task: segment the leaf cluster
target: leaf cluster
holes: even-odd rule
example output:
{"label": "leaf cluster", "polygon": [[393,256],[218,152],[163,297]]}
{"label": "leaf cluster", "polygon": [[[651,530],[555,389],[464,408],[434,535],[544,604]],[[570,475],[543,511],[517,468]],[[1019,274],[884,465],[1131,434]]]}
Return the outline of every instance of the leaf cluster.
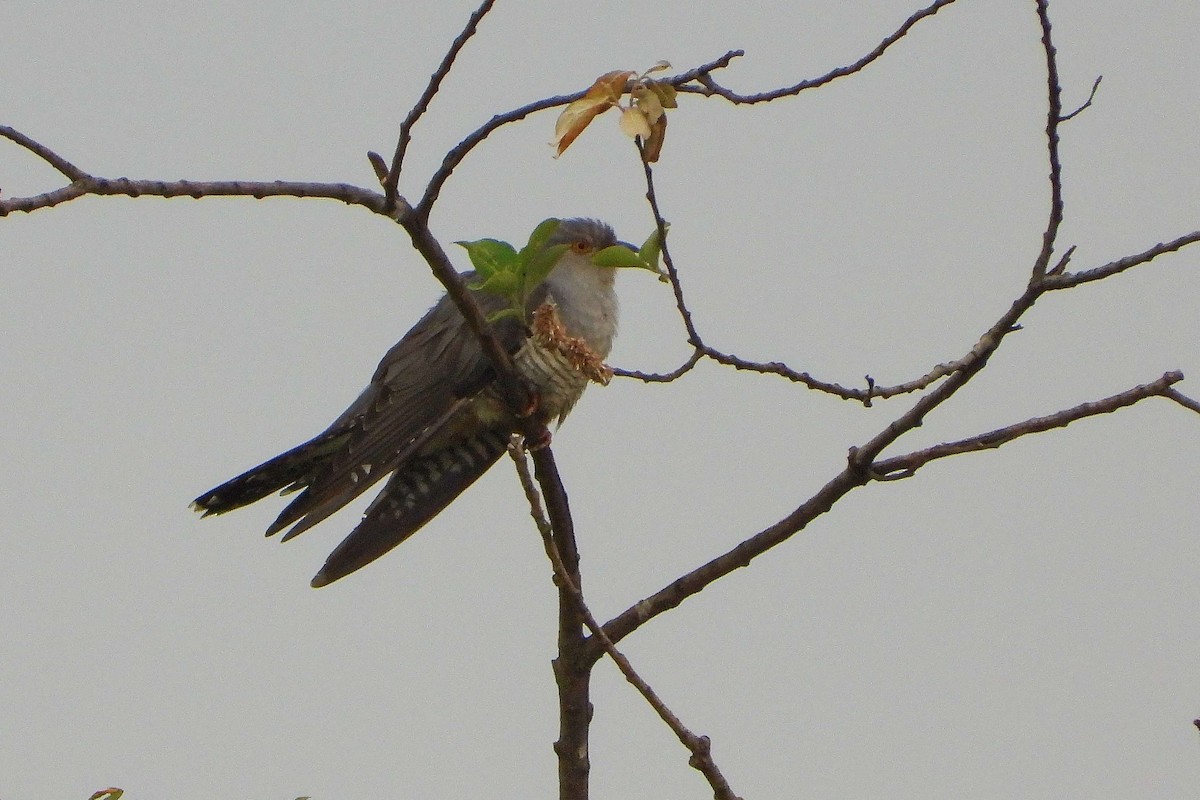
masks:
{"label": "leaf cluster", "polygon": [[494,322],[505,317],[513,316],[525,321],[527,299],[535,288],[546,279],[560,258],[570,248],[569,244],[548,244],[560,224],[560,219],[548,218],[535,227],[526,244],[519,251],[507,242],[489,238],[472,241],[459,241],[455,243],[465,248],[476,272],[477,279],[468,285],[471,290],[491,293],[506,298],[509,305],[489,316],[488,321]]}
{"label": "leaf cluster", "polygon": [[[661,61],[640,75],[631,70],[612,71],[599,77],[581,98],[571,103],[561,112],[555,127],[556,156],[560,156],[596,117],[610,108],[620,108],[622,112],[619,123],[621,130],[631,137],[640,138],[644,145],[643,157],[648,164],[657,161],[665,136],[667,120],[665,109],[676,108],[676,89],[672,84],[652,79],[650,74],[670,68],[669,62]],[[631,100],[628,106],[622,105],[621,99],[628,90]]]}
{"label": "leaf cluster", "polygon": [[[518,250],[508,242],[491,238],[455,242],[465,249],[476,272],[476,279],[467,285],[470,289],[500,296],[508,301],[506,306],[488,317],[489,323],[511,316],[527,322],[527,302],[531,294],[549,275],[558,261],[571,248],[569,243],[549,244],[562,221],[557,218],[548,218],[537,225],[522,248]],[[661,242],[656,229],[637,251],[624,244],[615,244],[596,252],[592,257],[592,263],[598,267],[646,269],[658,275],[660,280],[667,281],[659,265]]]}

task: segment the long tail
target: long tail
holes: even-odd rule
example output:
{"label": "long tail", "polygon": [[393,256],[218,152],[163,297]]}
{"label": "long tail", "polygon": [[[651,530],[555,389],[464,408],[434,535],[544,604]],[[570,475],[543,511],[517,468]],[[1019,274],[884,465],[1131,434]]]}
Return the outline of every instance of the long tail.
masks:
{"label": "long tail", "polygon": [[247,505],[278,491],[294,491],[306,486],[323,464],[338,452],[348,434],[338,432],[323,434],[267,461],[199,496],[192,504],[192,508],[202,513],[204,517],[224,513]]}
{"label": "long tail", "polygon": [[396,547],[435,516],[493,465],[505,451],[510,436],[503,430],[485,430],[470,439],[459,441],[428,456],[410,461],[392,474],[384,488],[368,508],[358,526],[335,548],[311,583],[314,588],[322,587],[361,568]]}

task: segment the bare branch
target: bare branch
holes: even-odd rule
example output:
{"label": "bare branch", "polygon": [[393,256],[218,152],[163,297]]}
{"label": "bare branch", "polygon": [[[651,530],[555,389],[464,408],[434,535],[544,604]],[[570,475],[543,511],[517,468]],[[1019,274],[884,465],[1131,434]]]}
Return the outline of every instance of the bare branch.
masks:
{"label": "bare branch", "polygon": [[[1043,32],[1042,40],[1046,56],[1049,111],[1046,131],[1051,169],[1051,212],[1043,237],[1043,245],[1032,270],[1034,278],[1006,312],[988,329],[954,371],[941,383],[919,399],[912,407],[862,446],[850,448],[846,468],[785,518],[743,541],[727,552],[678,579],[663,589],[626,610],[605,625],[605,631],[615,643],[648,620],[676,606],[711,583],[738,568],[805,528],[812,520],[828,511],[844,495],[876,478],[880,473],[874,469],[874,462],[882,451],[903,435],[922,424],[926,416],[952,397],[980,371],[1009,334],[1019,329],[1018,321],[1047,289],[1046,273],[1062,217],[1061,166],[1058,159],[1058,122],[1061,115],[1055,51],[1051,39],[1045,0],[1038,0],[1038,13]],[[589,654],[597,659],[601,653],[594,646]],[[656,203],[651,200],[657,218],[661,220]]]}
{"label": "bare branch", "polygon": [[[565,105],[581,98],[587,93],[585,89],[574,93],[546,98],[497,115],[471,133],[447,153],[440,167],[433,173],[421,198],[414,206],[418,216],[427,216],[430,209],[454,170],[474,148],[480,144],[492,133],[504,126],[521,120],[533,113]],[[700,76],[725,67],[735,58],[742,55],[742,51],[728,51],[719,58],[673,78],[664,81],[676,85],[681,82],[693,80]]]}
{"label": "bare branch", "polygon": [[650,373],[634,370],[629,370],[618,368],[613,368],[614,376],[633,378],[647,383],[660,382],[672,382],[691,370],[702,357],[701,351],[694,349],[688,359],[679,367],[667,373]]}
{"label": "bare branch", "polygon": [[381,155],[373,151],[367,151],[367,158],[381,185],[387,180],[389,169],[387,164]]}
{"label": "bare branch", "polygon": [[657,199],[654,183],[652,166],[646,159],[642,142],[637,138],[635,142],[643,169],[647,190],[645,195],[655,220],[661,253],[668,278],[676,300],[676,306],[688,336],[688,343],[698,349],[702,348],[701,338],[693,322],[692,315],[686,304],[679,276],[670,253],[668,241],[668,224],[661,212]]}
{"label": "bare branch", "polygon": [[702,773],[708,781],[717,800],[739,800],[711,758],[711,742],[707,736],[699,736],[690,731],[667,706],[608,637],[588,608],[582,593],[570,576],[557,546],[553,528],[544,515],[539,494],[529,471],[523,447],[514,443],[508,448],[530,507],[530,512],[542,537],[545,550],[554,568],[555,581],[561,593],[564,589],[583,618],[584,623],[612,659],[628,682],[633,685],[664,722],[670,727],[680,741],[692,754],[688,763]]}
{"label": "bare branch", "polygon": [[453,41],[422,94],[401,123],[398,140],[392,162],[383,186],[388,208],[393,207],[396,202],[399,178],[407,148],[411,140],[411,130],[420,117],[425,113],[466,42],[475,34],[478,24],[491,9],[496,0],[486,0],[471,14],[463,30]]}
{"label": "bare branch", "polygon": [[1162,392],[1163,396],[1168,398],[1188,409],[1199,414],[1200,414],[1200,402],[1187,396],[1172,388]]}
{"label": "bare branch", "polygon": [[797,372],[781,362],[757,362],[744,360],[734,355],[721,352],[705,344],[701,349],[704,355],[718,362],[736,369],[780,376],[790,381],[802,384],[811,389],[827,393],[845,399],[861,402],[869,408],[873,399],[884,399],[923,390],[938,380],[960,369],[974,357],[970,354],[952,362],[941,363],[921,377],[893,386],[878,386],[869,375],[865,378],[868,384],[866,389],[849,388],[837,383],[828,382],[812,377],[808,372]]}
{"label": "bare branch", "polygon": [[1045,55],[1048,93],[1048,103],[1047,122],[1045,131],[1050,168],[1051,200],[1048,223],[1043,235],[1042,249],[1034,264],[1029,285],[1039,284],[1045,279],[1063,217],[1064,209],[1062,190],[1062,170],[1059,152],[1059,138],[1058,127],[1062,119],[1061,90],[1058,75],[1056,50],[1053,44],[1048,8],[1048,0],[1037,0],[1037,12],[1042,30],[1042,42]]}
{"label": "bare branch", "polygon": [[[960,454],[998,448],[1020,437],[1064,427],[1080,419],[1113,412],[1150,397],[1169,396],[1170,386],[1184,379],[1182,372],[1172,371],[1165,374],[1157,380],[1100,400],[1089,402],[1045,416],[1035,418],[960,440],[941,444],[908,454],[877,461],[871,465],[875,479],[885,480],[895,477],[910,477],[921,467],[933,460]],[[1192,410],[1200,411],[1200,405]]]}
{"label": "bare branch", "polygon": [[1060,122],[1065,122],[1073,118],[1091,106],[1092,103],[1095,98],[1103,76],[1099,75],[1095,80],[1088,97],[1084,103],[1073,111],[1060,117]]}
{"label": "bare branch", "polygon": [[[677,579],[659,591],[635,604],[603,625],[605,632],[614,643],[619,641],[651,619],[679,605],[689,597],[698,593],[712,583],[739,568],[748,566],[753,559],[804,529],[812,521],[832,508],[835,503],[853,489],[866,483],[870,478],[864,472],[847,467],[785,518],[741,542],[728,551]],[[589,658],[597,659],[605,653],[595,640],[589,640]]]}
{"label": "bare branch", "polygon": [[707,96],[717,95],[735,104],[750,104],[770,101],[784,97],[795,95],[805,90],[815,88],[860,71],[880,57],[883,53],[907,34],[918,22],[934,15],[943,8],[952,4],[956,0],[938,0],[929,6],[913,14],[893,33],[884,39],[877,47],[854,63],[836,68],[817,78],[806,80],[792,86],[749,95],[741,95],[719,85],[707,74],[696,75],[696,80],[704,87],[679,86],[679,91],[703,94]]}
{"label": "bare branch", "polygon": [[1078,246],[1072,245],[1066,250],[1053,267],[1047,271],[1047,276],[1057,276],[1064,272]]}
{"label": "bare branch", "polygon": [[662,79],[662,83],[668,83],[678,88],[693,81],[706,77],[716,70],[727,68],[733,59],[744,56],[744,50],[730,50],[720,57],[697,67],[669,78]]}
{"label": "bare branch", "polygon": [[1046,290],[1054,290],[1070,288],[1085,283],[1100,280],[1125,271],[1133,267],[1147,263],[1164,254],[1180,250],[1186,246],[1200,242],[1200,229],[1164,243],[1160,243],[1140,253],[1131,255],[1088,270],[1048,276],[1044,283]]}
{"label": "bare branch", "polygon": [[[1064,426],[1077,419],[1113,411],[1152,396],[1165,396],[1200,414],[1200,403],[1185,397],[1169,387],[1183,378],[1180,372],[1168,372],[1159,380],[1104,399],[957,442],[936,446],[925,451],[876,462],[868,460],[883,441],[891,441],[912,428],[923,412],[915,407],[862,448],[852,448],[847,467],[784,519],[741,542],[730,550],[679,578],[664,588],[627,609],[603,626],[611,641],[617,642],[652,618],[675,607],[713,582],[739,568],[748,566],[751,560],[799,532],[852,490],[872,480],[893,480],[910,476],[927,461],[959,453],[993,448],[1020,436]],[[936,393],[952,394],[951,383],[964,383],[970,378],[966,372],[956,375],[937,389]],[[597,658],[603,653],[591,645],[588,656]],[[926,396],[917,405],[938,405]]]}
{"label": "bare branch", "polygon": [[[651,165],[643,157],[642,162],[647,190],[646,197],[654,216],[662,247],[662,257],[675,296],[677,309],[694,352],[681,366],[666,374],[652,374],[616,369],[613,374],[636,378],[648,382],[670,382],[689,372],[703,356],[736,369],[780,376],[814,390],[861,402],[869,408],[874,398],[887,398],[925,389],[938,380],[966,368],[982,356],[982,346],[979,342],[967,355],[953,362],[939,364],[924,376],[895,386],[879,387],[869,375],[866,379],[868,384],[866,389],[855,389],[813,378],[809,373],[796,371],[781,362],[753,362],[720,351],[706,344],[694,323],[692,313],[687,305],[678,271],[671,256],[667,241],[667,225],[658,202]],[[643,147],[640,142],[635,142],[641,155]]]}
{"label": "bare branch", "polygon": [[7,138],[41,158],[70,180],[74,181],[88,176],[73,164],[60,156],[49,148],[21,133],[10,126],[0,125],[0,136]]}
{"label": "bare branch", "polygon": [[[259,199],[272,197],[320,198],[338,200],[349,205],[361,206],[377,214],[386,214],[384,198],[380,193],[350,184],[288,181],[194,181],[190,180],[164,181],[151,179],[105,178],[91,176],[82,172],[70,185],[40,195],[0,200],[0,217],[16,212],[30,212],[53,207],[84,196],[125,196],[133,198],[151,196],[167,198],[188,197],[195,199],[218,196],[241,196]],[[391,216],[397,220],[411,213],[411,209],[401,200]]]}

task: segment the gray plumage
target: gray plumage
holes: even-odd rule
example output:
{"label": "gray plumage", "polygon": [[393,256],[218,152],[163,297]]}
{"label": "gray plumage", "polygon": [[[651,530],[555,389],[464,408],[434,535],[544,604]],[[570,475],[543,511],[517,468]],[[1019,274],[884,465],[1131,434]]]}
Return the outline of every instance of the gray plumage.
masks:
{"label": "gray plumage", "polygon": [[[332,552],[311,585],[321,587],[368,564],[416,532],[496,462],[503,453],[517,424],[493,387],[494,371],[455,305],[444,295],[383,358],[365,391],[322,434],[201,495],[192,505],[206,516],[234,510],[276,492],[300,492],[267,530],[268,537],[287,528],[285,542],[326,518],[390,474],[387,483],[346,539]],[[568,335],[584,339],[596,356],[607,357],[616,332],[617,302],[613,287],[615,270],[593,266],[590,256],[617,241],[610,227],[593,219],[563,220],[550,242],[571,245],[529,300],[529,311],[547,301],[553,302]],[[559,359],[531,347],[525,325],[510,316],[493,326],[521,374],[538,394],[538,412],[547,420],[565,417],[586,386],[586,379]],[[478,292],[473,297],[487,315],[504,307],[506,301],[495,295]]]}

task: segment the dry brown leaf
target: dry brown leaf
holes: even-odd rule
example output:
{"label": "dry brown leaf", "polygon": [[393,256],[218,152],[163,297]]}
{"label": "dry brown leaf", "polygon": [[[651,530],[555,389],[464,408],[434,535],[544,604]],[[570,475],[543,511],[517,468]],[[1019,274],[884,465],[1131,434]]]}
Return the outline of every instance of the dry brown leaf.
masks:
{"label": "dry brown leaf", "polygon": [[586,128],[594,118],[608,109],[618,104],[628,81],[636,72],[620,70],[607,73],[599,77],[587,91],[584,97],[569,104],[562,112],[556,122],[555,133],[556,157],[561,155]]}
{"label": "dry brown leaf", "polygon": [[650,136],[644,138],[644,144],[642,154],[646,163],[655,163],[659,158],[665,137],[668,118],[665,113],[653,124]]}

